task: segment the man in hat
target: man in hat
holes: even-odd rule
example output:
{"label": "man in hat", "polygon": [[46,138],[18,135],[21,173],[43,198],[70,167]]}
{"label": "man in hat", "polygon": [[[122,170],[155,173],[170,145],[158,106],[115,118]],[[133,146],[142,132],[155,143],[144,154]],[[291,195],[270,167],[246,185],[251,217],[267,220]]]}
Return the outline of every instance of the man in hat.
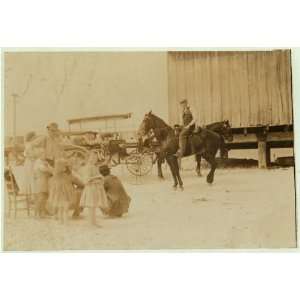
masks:
{"label": "man in hat", "polygon": [[188,137],[190,135],[191,131],[195,129],[195,119],[194,119],[189,107],[187,99],[184,99],[179,102],[181,106],[182,110],[182,117],[183,127],[179,135],[179,148],[177,153],[176,156],[181,159],[184,155],[186,150],[186,146]]}
{"label": "man in hat", "polygon": [[98,168],[100,173],[104,178],[104,187],[107,197],[109,205],[109,208],[104,211],[102,210],[104,214],[110,217],[121,217],[125,213],[127,213],[131,199],[128,195],[122,183],[119,178],[115,176],[110,174],[110,169],[107,165],[103,165]]}
{"label": "man in hat", "polygon": [[181,126],[179,124],[175,124],[173,127],[175,134],[176,138],[177,136],[178,138],[181,130]]}
{"label": "man in hat", "polygon": [[47,129],[47,135],[43,136],[40,137],[34,140],[33,145],[33,146],[37,147],[41,147],[45,149],[45,153],[47,161],[53,166],[55,160],[63,157],[63,146],[64,142],[60,131],[57,123],[52,122],[46,127]]}

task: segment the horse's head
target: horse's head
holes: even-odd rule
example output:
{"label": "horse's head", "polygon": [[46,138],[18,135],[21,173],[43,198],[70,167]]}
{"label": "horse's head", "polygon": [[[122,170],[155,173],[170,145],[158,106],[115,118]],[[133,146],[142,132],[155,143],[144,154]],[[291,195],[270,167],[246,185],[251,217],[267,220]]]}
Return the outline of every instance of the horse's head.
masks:
{"label": "horse's head", "polygon": [[147,144],[146,140],[147,141],[150,141],[149,136],[151,132],[151,128],[152,130],[154,126],[152,111],[148,112],[150,113],[146,113],[141,124],[140,125],[137,133],[138,137],[138,147],[141,149],[146,146],[145,143]]}
{"label": "horse's head", "polygon": [[148,112],[150,113],[146,113],[140,126],[138,132],[138,136],[141,137],[148,135],[151,130],[156,128],[155,115],[152,114],[152,111]]}
{"label": "horse's head", "polygon": [[167,138],[169,134],[173,134],[173,129],[167,124],[159,117],[155,115],[154,115],[151,110],[149,113],[145,114],[145,115],[141,124],[139,128],[138,133],[139,144],[143,144],[144,140],[144,138],[149,139],[152,141],[156,138],[156,141],[160,143],[161,142]]}
{"label": "horse's head", "polygon": [[226,140],[228,140],[230,142],[234,141],[233,140],[233,136],[231,126],[229,120],[226,120],[222,122],[222,133]]}

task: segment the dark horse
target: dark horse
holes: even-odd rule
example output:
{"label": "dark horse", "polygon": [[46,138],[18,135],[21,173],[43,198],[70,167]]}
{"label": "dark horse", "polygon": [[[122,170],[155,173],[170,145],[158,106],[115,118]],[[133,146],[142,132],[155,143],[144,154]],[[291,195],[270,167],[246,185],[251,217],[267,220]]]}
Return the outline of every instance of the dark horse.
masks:
{"label": "dark horse", "polygon": [[[175,134],[173,128],[168,125],[160,118],[149,112],[144,118],[139,130],[139,136],[141,137],[147,135],[151,130],[160,145],[160,150],[158,154],[158,168],[162,177],[161,164],[164,159],[166,159],[171,171],[174,181],[174,188],[177,188],[178,184],[182,189],[183,183],[180,174],[177,157],[175,155],[179,147],[178,138]],[[216,162],[215,158],[217,151],[221,148],[224,141],[219,134],[208,129],[199,127],[196,132],[191,131],[187,144],[185,156],[196,155],[197,165],[202,156],[211,166],[211,170],[207,176],[207,182],[212,183],[214,179],[214,174],[216,167]]]}
{"label": "dark horse", "polygon": [[[233,139],[233,137],[230,124],[228,120],[225,121],[217,122],[205,126],[205,128],[216,133],[220,135],[221,140],[220,149],[220,154],[221,158],[225,158],[227,151],[225,143],[225,139],[231,142]],[[157,155],[155,162],[157,162],[158,172],[158,178],[164,179],[162,171],[162,164],[165,158],[160,155],[160,147],[159,142],[153,143],[154,138],[157,139],[153,132],[155,131],[162,141],[165,137],[160,135],[166,132],[163,130],[159,132],[161,130],[156,130],[150,129],[149,133],[153,133],[142,142],[143,146],[147,148],[151,148],[151,146],[156,144],[155,151]],[[201,152],[196,155],[196,160],[197,164],[196,169],[198,176],[201,176],[201,172],[200,168],[201,164]],[[177,127],[178,133],[180,132],[181,128],[179,125],[174,125]],[[142,133],[144,124],[142,123],[140,132]],[[165,125],[169,127],[169,133],[171,128],[167,125]],[[199,132],[202,129],[198,129]],[[204,134],[204,132],[201,133]]]}
{"label": "dark horse", "polygon": [[[225,139],[229,141],[230,143],[233,139],[233,137],[230,124],[228,120],[224,120],[226,121],[216,122],[205,126],[205,128],[214,132],[220,135],[221,140],[220,151],[220,157],[223,158],[228,155],[227,154],[227,149],[225,143]],[[196,171],[199,176],[201,176],[200,165],[201,167],[201,156],[199,153],[196,159],[197,162]]]}

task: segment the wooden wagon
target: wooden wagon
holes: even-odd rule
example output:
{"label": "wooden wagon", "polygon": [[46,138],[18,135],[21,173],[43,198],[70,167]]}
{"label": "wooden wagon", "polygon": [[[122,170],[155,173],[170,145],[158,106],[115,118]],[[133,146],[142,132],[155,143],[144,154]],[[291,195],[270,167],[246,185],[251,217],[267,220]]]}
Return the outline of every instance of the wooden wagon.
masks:
{"label": "wooden wagon", "polygon": [[[116,166],[124,163],[130,173],[136,176],[143,176],[147,174],[152,170],[154,159],[154,155],[151,153],[145,153],[140,150],[137,142],[130,142],[121,138],[121,135],[117,127],[117,120],[127,120],[131,118],[131,113],[124,114],[106,115],[71,119],[67,120],[69,127],[69,131],[64,133],[65,136],[80,136],[90,132],[96,135],[98,131],[88,130],[81,130],[89,123],[101,129],[101,136],[109,137],[108,142],[97,145],[83,145],[86,150],[95,150],[98,154],[98,159],[100,163],[104,162],[112,166]],[[70,150],[80,155],[84,155],[84,151],[79,151],[75,149]],[[73,126],[79,127],[79,131],[73,131],[71,130]],[[104,128],[98,123],[104,123]]]}

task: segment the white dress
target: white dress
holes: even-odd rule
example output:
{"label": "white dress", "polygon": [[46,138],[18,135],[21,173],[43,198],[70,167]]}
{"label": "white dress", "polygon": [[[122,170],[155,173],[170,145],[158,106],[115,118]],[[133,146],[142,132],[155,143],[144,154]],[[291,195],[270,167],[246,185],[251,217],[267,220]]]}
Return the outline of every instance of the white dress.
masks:
{"label": "white dress", "polygon": [[94,208],[98,207],[105,210],[109,207],[108,201],[106,195],[104,188],[104,182],[102,178],[96,180],[92,182],[88,182],[88,180],[92,177],[98,176],[100,175],[96,166],[88,164],[84,167],[83,172],[83,179],[85,183],[85,186],[81,196],[80,202],[80,206],[83,207],[87,207]]}
{"label": "white dress", "polygon": [[34,148],[31,143],[26,143],[25,145],[24,156],[25,154],[24,171],[24,181],[25,190],[24,192],[29,195],[34,193],[35,180],[34,177],[34,165],[35,161]]}

